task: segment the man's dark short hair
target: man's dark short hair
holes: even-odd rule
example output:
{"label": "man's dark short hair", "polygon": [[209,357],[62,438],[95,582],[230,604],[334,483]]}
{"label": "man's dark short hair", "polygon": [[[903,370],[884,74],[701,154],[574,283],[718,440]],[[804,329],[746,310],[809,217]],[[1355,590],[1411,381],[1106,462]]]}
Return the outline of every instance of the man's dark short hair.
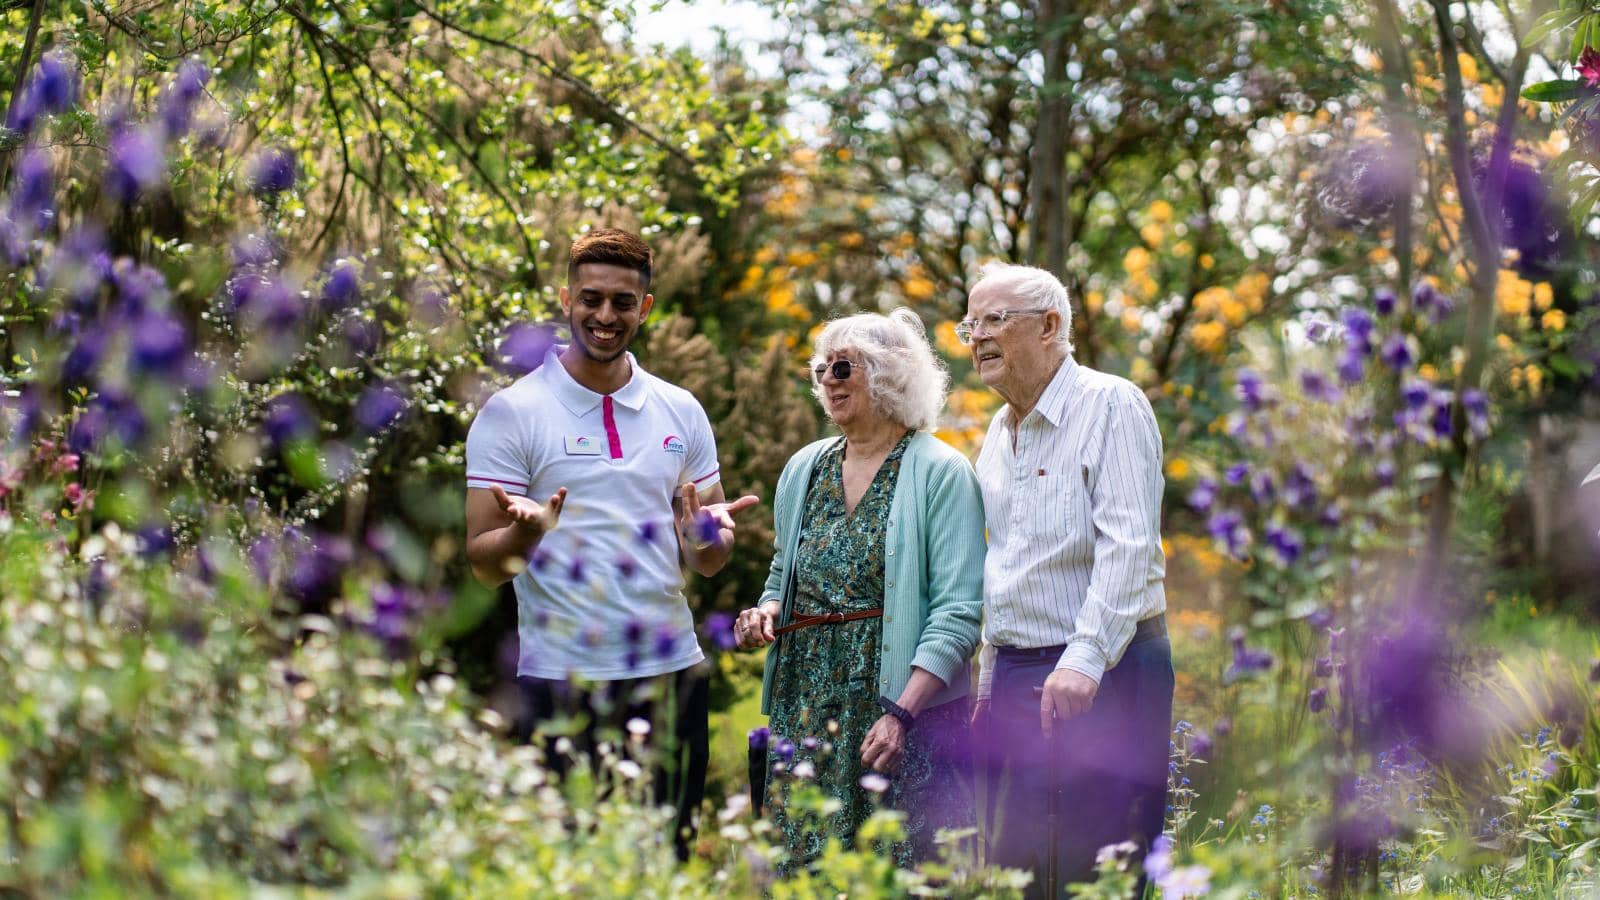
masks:
{"label": "man's dark short hair", "polygon": [[643,289],[648,291],[652,273],[653,254],[650,248],[638,235],[623,230],[606,228],[593,230],[579,237],[573,242],[569,256],[568,273],[569,284],[574,283],[579,266],[586,264],[606,264],[632,269],[640,273]]}

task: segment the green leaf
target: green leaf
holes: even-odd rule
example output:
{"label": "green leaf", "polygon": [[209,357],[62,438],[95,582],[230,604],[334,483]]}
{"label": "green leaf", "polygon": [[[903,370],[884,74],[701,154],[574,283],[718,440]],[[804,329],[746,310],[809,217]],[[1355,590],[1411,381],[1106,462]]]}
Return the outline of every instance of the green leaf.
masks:
{"label": "green leaf", "polygon": [[1569,26],[1583,16],[1582,9],[1561,9],[1557,8],[1539,17],[1524,37],[1522,43],[1523,47],[1531,48],[1556,31]]}
{"label": "green leaf", "polygon": [[1582,82],[1575,79],[1555,79],[1531,85],[1524,89],[1521,96],[1529,101],[1546,103],[1563,102],[1577,99],[1583,88]]}
{"label": "green leaf", "polygon": [[1569,49],[1569,62],[1576,64],[1587,44],[1587,39],[1590,22],[1586,19],[1579,22],[1577,27],[1574,31],[1573,37]]}

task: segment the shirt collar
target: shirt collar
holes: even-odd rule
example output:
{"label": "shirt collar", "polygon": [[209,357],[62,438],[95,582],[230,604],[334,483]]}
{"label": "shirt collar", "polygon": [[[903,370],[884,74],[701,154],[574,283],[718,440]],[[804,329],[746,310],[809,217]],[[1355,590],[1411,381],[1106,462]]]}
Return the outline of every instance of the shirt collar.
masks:
{"label": "shirt collar", "polygon": [[[559,401],[575,416],[584,416],[599,406],[606,395],[595,392],[577,382],[564,367],[559,358],[561,347],[552,347],[547,353],[542,364],[548,382]],[[645,373],[631,352],[625,354],[630,367],[630,377],[626,384],[610,395],[615,403],[636,411],[642,407],[646,395]]]}
{"label": "shirt collar", "polygon": [[[1033,411],[1037,412],[1054,427],[1059,427],[1064,421],[1071,396],[1071,390],[1076,380],[1078,366],[1072,356],[1066,356],[1035,404]],[[1012,422],[1013,428],[1022,423]],[[1014,418],[1014,413],[1008,418]]]}

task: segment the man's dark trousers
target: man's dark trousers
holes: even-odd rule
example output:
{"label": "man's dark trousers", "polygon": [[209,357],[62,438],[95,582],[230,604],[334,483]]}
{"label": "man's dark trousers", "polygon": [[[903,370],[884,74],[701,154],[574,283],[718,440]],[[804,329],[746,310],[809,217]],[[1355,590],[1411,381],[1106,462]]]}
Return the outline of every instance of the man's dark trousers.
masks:
{"label": "man's dark trousers", "polygon": [[[1040,726],[1040,688],[1059,660],[1063,647],[1020,650],[996,649],[988,728],[980,729],[974,741],[993,763],[984,768],[1000,778],[990,780],[990,862],[1034,872],[1027,897],[1045,897],[1047,817],[1050,790],[1058,790],[1058,891],[1072,883],[1095,880],[1095,857],[1101,847],[1131,840],[1144,852],[1161,832],[1166,809],[1171,711],[1174,679],[1170,645],[1163,628],[1157,635],[1134,639],[1117,665],[1104,673],[1090,711],[1054,724],[1055,740],[1046,740]],[[1052,745],[1058,758],[1049,758]]]}
{"label": "man's dark trousers", "polygon": [[[614,742],[627,740],[626,723],[633,718],[643,719],[653,726],[648,741],[655,754],[653,781],[656,804],[675,807],[674,845],[679,861],[686,860],[696,830],[693,818],[704,797],[709,757],[709,667],[703,662],[680,671],[647,678],[595,682],[582,689],[566,681],[521,676],[517,680],[524,707],[513,724],[513,737],[527,743],[539,726],[561,717],[582,724],[578,732],[569,736],[578,752],[592,755],[598,741],[610,739]],[[548,734],[542,742],[549,765],[559,774],[565,774],[569,761],[554,751],[556,737]]]}

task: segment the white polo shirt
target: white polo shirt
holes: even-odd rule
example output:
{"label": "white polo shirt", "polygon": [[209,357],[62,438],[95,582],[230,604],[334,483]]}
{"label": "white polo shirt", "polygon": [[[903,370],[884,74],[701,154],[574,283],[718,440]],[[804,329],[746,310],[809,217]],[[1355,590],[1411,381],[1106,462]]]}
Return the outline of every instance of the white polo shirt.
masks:
{"label": "white polo shirt", "polygon": [[633,373],[625,386],[607,396],[578,385],[560,362],[557,348],[533,371],[491,397],[474,420],[465,446],[468,488],[501,488],[542,502],[563,486],[569,490],[557,527],[542,538],[527,568],[513,580],[518,603],[520,650],[518,675],[560,679],[575,676],[597,680],[645,677],[681,670],[703,659],[686,599],[671,504],[678,485],[692,481],[702,493],[720,481],[714,438],[707,415],[693,395],[644,371],[630,352],[626,357]]}

